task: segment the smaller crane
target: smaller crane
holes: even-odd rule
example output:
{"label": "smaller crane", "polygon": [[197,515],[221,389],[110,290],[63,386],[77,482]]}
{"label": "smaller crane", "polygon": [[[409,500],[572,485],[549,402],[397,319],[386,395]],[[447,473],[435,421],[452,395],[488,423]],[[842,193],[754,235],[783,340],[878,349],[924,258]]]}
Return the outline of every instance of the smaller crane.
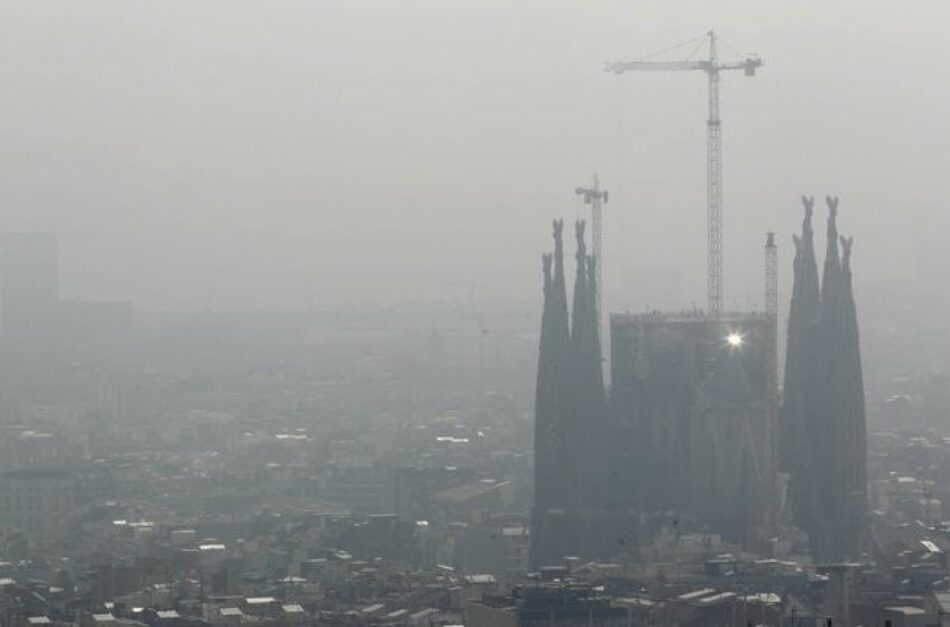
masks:
{"label": "smaller crane", "polygon": [[592,205],[592,227],[593,251],[596,262],[595,270],[597,283],[596,300],[596,313],[599,327],[602,314],[602,300],[601,296],[603,288],[602,273],[603,264],[602,253],[602,204],[608,203],[608,191],[600,189],[598,174],[593,176],[593,188],[577,187],[574,192],[583,198],[585,204]]}

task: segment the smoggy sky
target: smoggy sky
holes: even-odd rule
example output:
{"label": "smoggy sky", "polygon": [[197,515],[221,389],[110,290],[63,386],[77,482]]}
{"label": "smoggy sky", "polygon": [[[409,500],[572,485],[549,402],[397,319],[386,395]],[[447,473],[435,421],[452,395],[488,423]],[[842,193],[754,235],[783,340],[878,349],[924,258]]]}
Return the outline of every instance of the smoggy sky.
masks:
{"label": "smoggy sky", "polygon": [[[233,0],[75,1],[11,0],[0,5],[0,203],[0,231],[45,230],[58,233],[64,296],[134,300],[140,308],[325,307],[348,302],[539,297],[541,252],[549,246],[549,218],[584,214],[572,191],[597,171],[612,197],[606,211],[605,264],[608,301],[625,301],[619,287],[629,266],[681,266],[687,301],[705,302],[705,77],[698,72],[607,75],[603,61],[635,59],[714,29],[722,35],[725,59],[756,51],[765,63],[755,79],[733,72],[723,78],[726,302],[756,306],[760,301],[764,232],[778,231],[784,286],[789,285],[790,235],[800,219],[800,193],[841,196],[840,230],[856,237],[854,264],[858,283],[937,280],[950,254],[943,250],[950,143],[950,2],[709,1],[335,0]],[[824,202],[816,213],[819,248],[823,246]]]}

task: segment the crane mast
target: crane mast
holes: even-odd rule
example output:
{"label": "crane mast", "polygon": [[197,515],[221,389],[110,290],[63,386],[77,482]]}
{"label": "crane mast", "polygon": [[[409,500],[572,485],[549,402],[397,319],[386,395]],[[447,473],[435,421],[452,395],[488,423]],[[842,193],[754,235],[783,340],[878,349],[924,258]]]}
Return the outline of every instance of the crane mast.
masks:
{"label": "crane mast", "polygon": [[708,307],[711,315],[716,316],[722,311],[724,298],[723,271],[722,206],[722,155],[721,122],[719,112],[719,77],[717,48],[715,34],[709,31],[709,57],[708,82],[709,110],[707,124],[707,281]]}
{"label": "crane mast", "polygon": [[[765,246],[764,289],[765,311],[769,327],[768,352],[768,402],[766,452],[768,475],[774,483],[778,470],[778,456],[777,443],[779,406],[780,402],[778,384],[778,272],[777,249],[774,232],[767,232]],[[768,510],[767,528],[774,531],[777,527],[780,507],[777,497],[779,487],[775,483],[767,486]]]}
{"label": "crane mast", "polygon": [[744,70],[746,76],[754,76],[756,68],[761,67],[762,61],[753,55],[735,62],[719,62],[717,39],[714,30],[706,33],[709,43],[709,58],[704,61],[684,61],[680,62],[658,61],[611,62],[606,64],[606,70],[619,74],[631,71],[665,71],[696,70],[706,72],[708,77],[709,110],[707,124],[707,218],[708,222],[707,241],[707,285],[709,314],[716,317],[722,312],[724,300],[722,218],[722,133],[719,100],[720,73],[725,70]]}
{"label": "crane mast", "polygon": [[596,274],[597,287],[595,295],[596,299],[597,319],[599,325],[602,315],[602,292],[603,288],[602,271],[603,267],[602,250],[602,205],[608,201],[608,192],[600,188],[598,175],[595,174],[593,180],[593,188],[576,187],[575,193],[583,198],[584,202],[592,206],[592,229],[593,251],[596,262],[595,270]]}

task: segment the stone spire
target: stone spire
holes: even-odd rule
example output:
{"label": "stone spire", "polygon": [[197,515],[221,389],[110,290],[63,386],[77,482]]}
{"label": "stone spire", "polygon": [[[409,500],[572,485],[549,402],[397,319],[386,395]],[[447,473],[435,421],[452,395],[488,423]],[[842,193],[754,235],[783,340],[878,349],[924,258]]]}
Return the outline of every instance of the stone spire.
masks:
{"label": "stone spire", "polygon": [[552,282],[552,302],[554,334],[554,341],[560,348],[562,355],[566,352],[569,339],[569,326],[564,265],[563,234],[563,220],[554,220],[553,225],[553,234],[555,246],[554,255],[554,272]]}
{"label": "stone spire", "polygon": [[818,361],[814,364],[817,380],[813,395],[815,405],[810,412],[811,428],[813,435],[812,447],[813,465],[815,469],[815,488],[819,498],[812,515],[813,519],[809,532],[810,542],[815,559],[824,562],[840,561],[842,556],[836,544],[835,529],[842,505],[837,502],[841,492],[840,461],[845,453],[841,448],[840,422],[834,408],[837,394],[837,344],[840,334],[841,264],[836,223],[838,199],[828,196],[826,200],[828,211],[826,234],[826,253],[821,285],[821,321],[816,336],[819,342]]}
{"label": "stone spire", "polygon": [[605,399],[596,307],[596,260],[587,255],[584,220],[575,223],[575,232],[577,243],[576,259],[577,269],[573,298],[571,343],[571,387],[572,393],[570,439],[579,454],[573,457],[578,461],[571,471],[575,487],[572,491],[576,506],[584,508],[599,507],[606,496],[603,489],[605,478],[600,470],[603,459],[602,443],[596,439],[601,432]]}
{"label": "stone spire", "polygon": [[802,247],[801,290],[801,303],[805,322],[812,325],[817,324],[819,313],[820,291],[817,263],[815,258],[814,235],[811,220],[813,212],[814,198],[802,196],[802,200],[805,208],[805,217],[803,218],[801,243]]}
{"label": "stone spire", "polygon": [[826,202],[828,207],[826,255],[824,262],[824,269],[821,287],[821,297],[823,310],[837,305],[836,299],[840,294],[841,268],[838,245],[838,235],[836,223],[838,198],[828,196]]}
{"label": "stone spire", "polygon": [[844,347],[843,359],[849,377],[847,386],[845,411],[847,438],[849,448],[847,474],[849,502],[849,517],[845,524],[853,531],[849,554],[857,557],[862,547],[867,525],[868,499],[867,490],[867,428],[859,332],[853,292],[851,266],[850,262],[853,238],[841,241],[844,253],[842,275],[844,315]]}
{"label": "stone spire", "polygon": [[560,558],[555,554],[558,543],[556,525],[549,520],[549,512],[564,507],[566,474],[563,459],[566,445],[566,403],[568,399],[569,333],[563,262],[562,220],[553,222],[554,253],[542,255],[544,299],[540,337],[535,407],[535,500],[532,515],[532,541],[531,560],[534,565],[544,564]]}
{"label": "stone spire", "polygon": [[574,287],[570,347],[571,360],[569,389],[571,396],[568,433],[568,442],[572,449],[568,464],[569,480],[576,554],[583,556],[603,555],[607,549],[608,538],[603,528],[603,516],[607,503],[607,445],[605,408],[606,404],[600,348],[596,299],[596,259],[588,255],[585,239],[585,222],[579,221],[575,224],[576,248],[576,275]]}
{"label": "stone spire", "polygon": [[[795,443],[805,444],[789,464],[792,476],[791,499],[797,522],[807,531],[816,562],[838,562],[860,558],[867,513],[866,474],[867,452],[864,396],[857,322],[852,289],[850,260],[852,240],[839,237],[836,223],[838,199],[828,196],[827,249],[822,279],[819,323],[807,326],[804,338],[793,338],[790,316],[787,385],[783,417],[794,430],[799,421],[792,416],[803,415],[807,436],[798,435]],[[801,273],[804,263],[800,258],[795,269]],[[845,252],[842,259],[838,243]]]}
{"label": "stone spire", "polygon": [[553,338],[555,326],[552,322],[554,298],[552,297],[553,285],[551,273],[552,254],[542,255],[544,301],[541,324],[535,406],[535,494],[536,504],[546,507],[550,506],[555,495],[555,487],[549,479],[552,475],[551,465],[557,452],[559,435],[558,431],[556,386],[560,383],[558,375],[558,363],[554,349],[556,345]]}
{"label": "stone spire", "polygon": [[839,263],[838,283],[832,287],[837,291],[828,295],[833,305],[825,324],[830,351],[826,373],[826,400],[827,440],[831,445],[828,455],[828,493],[830,531],[821,558],[832,561],[856,560],[860,557],[867,521],[867,443],[865,405],[857,319],[853,295],[850,260],[853,239],[843,237],[839,240],[844,253]]}
{"label": "stone spire", "polygon": [[782,470],[789,474],[788,500],[793,520],[811,535],[815,524],[814,514],[819,508],[816,447],[818,438],[813,420],[816,402],[816,369],[819,361],[817,337],[820,313],[820,291],[811,220],[813,212],[814,198],[803,196],[804,215],[801,236],[794,237],[795,251],[793,290],[788,321],[786,359],[783,390],[783,402],[780,414],[780,462]]}

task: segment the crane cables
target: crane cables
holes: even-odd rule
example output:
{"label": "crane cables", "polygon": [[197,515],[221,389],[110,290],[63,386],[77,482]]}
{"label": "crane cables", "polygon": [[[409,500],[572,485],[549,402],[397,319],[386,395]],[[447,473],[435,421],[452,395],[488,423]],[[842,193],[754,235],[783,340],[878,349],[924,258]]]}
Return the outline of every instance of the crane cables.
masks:
{"label": "crane cables", "polygon": [[698,42],[698,44],[691,54],[690,57],[700,48],[708,36],[705,33],[698,36],[663,49],[650,54],[644,57],[637,59],[637,61],[648,61],[673,51]]}
{"label": "crane cables", "polygon": [[707,40],[706,35],[702,36],[697,44],[686,58],[686,61],[692,61],[694,56],[705,46]]}
{"label": "crane cables", "polygon": [[[668,53],[684,48],[691,44],[695,44],[686,57],[684,61],[691,61],[695,56],[704,46],[708,41],[708,33],[704,33],[695,37],[649,54],[645,56],[638,58],[637,61],[646,61],[653,60]],[[722,45],[738,57],[744,56],[736,48],[718,36],[716,41]]]}

